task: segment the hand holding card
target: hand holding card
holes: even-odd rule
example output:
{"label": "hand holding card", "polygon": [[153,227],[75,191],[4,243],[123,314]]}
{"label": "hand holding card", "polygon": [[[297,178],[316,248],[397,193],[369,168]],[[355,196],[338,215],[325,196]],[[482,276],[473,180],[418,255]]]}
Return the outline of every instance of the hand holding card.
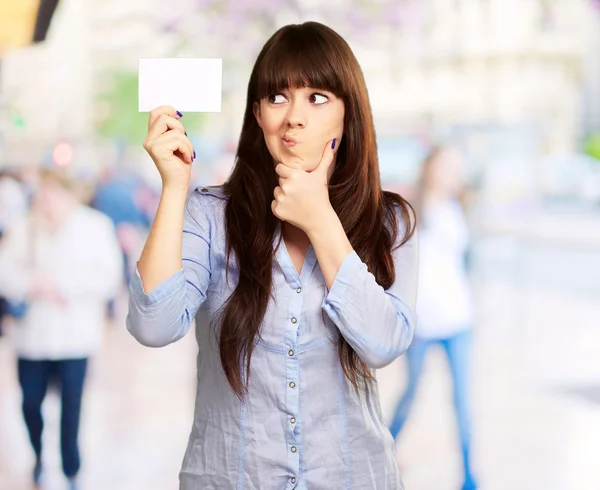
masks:
{"label": "hand holding card", "polygon": [[179,121],[183,115],[180,111],[191,112],[221,112],[221,95],[222,63],[220,59],[184,58],[151,58],[139,60],[139,112],[150,111],[147,136],[143,146],[152,158],[158,169],[165,186],[188,187],[191,169],[190,165],[196,156],[183,124]]}
{"label": "hand holding card", "polygon": [[144,141],[143,145],[153,160],[161,176],[164,188],[170,186],[188,188],[191,170],[191,164],[195,156],[191,141],[188,138],[183,125],[179,120],[183,115],[173,107],[167,106],[162,106],[151,111],[148,124],[148,133]]}

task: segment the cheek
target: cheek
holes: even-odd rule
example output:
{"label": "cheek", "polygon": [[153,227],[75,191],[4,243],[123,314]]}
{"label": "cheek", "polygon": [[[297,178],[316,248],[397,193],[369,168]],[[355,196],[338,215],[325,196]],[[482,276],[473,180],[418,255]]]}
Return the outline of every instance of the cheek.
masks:
{"label": "cheek", "polygon": [[263,107],[261,110],[262,117],[261,118],[261,128],[263,132],[266,137],[271,136],[278,133],[280,129],[283,122],[282,115],[279,115],[277,111],[267,108]]}

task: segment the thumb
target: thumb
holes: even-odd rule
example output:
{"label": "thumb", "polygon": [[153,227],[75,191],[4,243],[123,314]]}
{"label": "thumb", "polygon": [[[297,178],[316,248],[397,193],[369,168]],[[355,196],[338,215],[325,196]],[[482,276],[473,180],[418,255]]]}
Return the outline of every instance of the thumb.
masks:
{"label": "thumb", "polygon": [[335,150],[337,147],[337,139],[335,138],[329,141],[325,148],[320,162],[316,169],[318,171],[326,175],[328,171],[334,160],[335,154]]}

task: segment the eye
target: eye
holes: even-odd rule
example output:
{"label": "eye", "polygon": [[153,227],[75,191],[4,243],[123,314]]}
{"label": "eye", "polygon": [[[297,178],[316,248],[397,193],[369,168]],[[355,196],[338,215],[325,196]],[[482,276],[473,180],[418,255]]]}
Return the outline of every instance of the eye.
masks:
{"label": "eye", "polygon": [[312,93],[310,97],[310,101],[316,105],[321,105],[329,101],[329,98],[325,95],[318,93]]}
{"label": "eye", "polygon": [[273,94],[268,97],[269,102],[273,104],[280,104],[286,101],[287,100],[283,94]]}

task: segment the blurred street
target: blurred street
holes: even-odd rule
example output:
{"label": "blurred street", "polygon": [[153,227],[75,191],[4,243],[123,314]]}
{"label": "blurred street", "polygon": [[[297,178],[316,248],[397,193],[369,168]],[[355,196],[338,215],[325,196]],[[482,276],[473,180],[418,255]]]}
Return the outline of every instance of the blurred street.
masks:
{"label": "blurred street", "polygon": [[[348,42],[364,74],[376,135],[379,171],[383,188],[400,194],[419,210],[421,307],[441,317],[428,323],[422,313],[420,336],[442,342],[473,329],[471,383],[467,383],[466,348],[449,365],[442,348],[427,353],[422,379],[412,364],[414,404],[398,439],[397,456],[407,490],[459,490],[471,467],[480,490],[599,490],[600,420],[600,23],[600,0],[346,0],[337,3],[308,0],[125,2],[114,0],[0,0],[0,435],[0,490],[31,490],[35,460],[22,413],[15,349],[27,349],[38,362],[71,360],[94,354],[107,302],[103,344],[88,366],[81,418],[81,490],[168,490],[178,488],[178,474],[192,425],[197,365],[193,327],[184,340],[159,350],[143,347],[126,331],[127,283],[139,258],[162,196],[162,177],[145,146],[149,113],[139,111],[139,62],[141,58],[216,58],[222,60],[221,112],[185,112],[184,129],[195,154],[188,189],[224,184],[235,164],[253,62],[270,35],[286,24],[318,21],[334,29]],[[42,405],[45,419],[42,490],[67,490],[60,457],[60,398],[51,390]],[[377,373],[385,420],[405,418],[407,411],[396,408],[408,382],[406,355]],[[95,297],[96,307],[49,320],[58,304],[79,310],[80,300],[66,301],[102,280],[108,283]],[[29,400],[29,426],[39,430],[40,378],[20,376]],[[468,420],[466,396],[453,403],[452,378],[472,400],[472,420]],[[29,222],[41,214],[52,233],[31,233]],[[83,218],[70,229],[66,220],[76,208]],[[15,317],[20,318],[24,340],[15,339]],[[443,148],[452,150],[442,158],[428,158]],[[459,438],[455,412],[463,414]],[[80,400],[81,382],[71,400]],[[84,342],[70,352],[72,340]]]}
{"label": "blurred street", "polygon": [[[588,222],[580,231],[579,243],[552,245],[547,239],[543,246],[531,239],[526,251],[515,237],[515,255],[511,258],[503,238],[486,239],[478,244],[474,283],[479,314],[475,336],[474,381],[474,466],[483,490],[597,490],[600,486],[600,475],[596,470],[597,456],[600,452],[600,358],[597,354],[600,338],[597,319],[600,315],[600,286],[590,289],[594,278],[600,277],[600,247]],[[83,490],[160,490],[177,488],[177,476],[191,425],[195,376],[195,347],[192,333],[177,344],[158,350],[143,348],[125,330],[122,317],[125,305],[122,297],[119,309],[120,319],[107,325],[105,345],[91,368],[82,424]],[[454,490],[460,483],[460,462],[452,412],[449,380],[441,350],[428,359],[421,390],[397,451],[407,490]],[[19,409],[20,399],[12,354],[6,338],[0,344],[0,490],[28,489],[32,458]],[[44,407],[47,417],[45,462],[47,470],[44,489],[59,490],[64,485],[59,467],[57,431],[58,406],[56,397],[48,397]],[[384,413],[389,413],[398,397],[406,377],[403,357],[378,373]],[[558,282],[556,270],[569,267],[572,275],[561,274]]]}

